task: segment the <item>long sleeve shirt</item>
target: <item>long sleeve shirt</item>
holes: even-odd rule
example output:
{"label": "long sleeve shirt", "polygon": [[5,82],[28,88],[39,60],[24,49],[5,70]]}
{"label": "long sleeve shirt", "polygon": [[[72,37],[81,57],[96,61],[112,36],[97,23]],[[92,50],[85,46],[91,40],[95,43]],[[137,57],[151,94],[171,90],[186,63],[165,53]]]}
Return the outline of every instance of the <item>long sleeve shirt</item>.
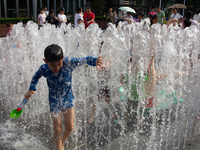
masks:
{"label": "long sleeve shirt", "polygon": [[87,64],[91,66],[96,66],[96,62],[97,58],[94,58],[89,56],[89,57],[78,58],[74,58],[64,57],[63,64],[62,68],[58,71],[60,72],[55,73],[49,69],[48,65],[46,64],[41,65],[39,69],[35,74],[32,79],[29,89],[34,91],[36,90],[36,86],[40,78],[43,76],[46,78],[49,89],[49,99],[50,101],[54,101],[63,100],[72,101],[74,97],[72,91],[72,85],[71,87],[72,81],[72,71],[78,67],[82,65]]}

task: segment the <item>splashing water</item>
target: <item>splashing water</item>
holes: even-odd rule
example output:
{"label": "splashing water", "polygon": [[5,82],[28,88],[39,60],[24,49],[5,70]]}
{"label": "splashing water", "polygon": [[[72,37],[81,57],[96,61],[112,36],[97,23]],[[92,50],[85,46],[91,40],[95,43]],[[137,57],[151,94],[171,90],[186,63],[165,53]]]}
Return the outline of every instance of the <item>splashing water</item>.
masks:
{"label": "splashing water", "polygon": [[[128,24],[120,22],[117,29],[111,24],[104,32],[99,28],[97,24],[91,24],[85,32],[84,25],[73,29],[70,24],[66,26],[63,24],[60,29],[47,24],[39,30],[37,24],[32,22],[28,22],[26,27],[22,27],[22,23],[13,26],[12,34],[4,40],[0,40],[0,118],[0,148],[6,149],[35,149],[54,149],[52,122],[49,115],[48,92],[48,88],[44,77],[40,79],[36,92],[29,101],[19,119],[10,119],[9,115],[12,109],[16,108],[20,103],[28,89],[32,77],[43,62],[43,54],[46,47],[51,44],[57,44],[62,47],[65,56],[74,57],[84,57],[89,55],[95,57],[102,56],[104,66],[106,66],[105,71],[97,72],[95,67],[82,66],[73,71],[73,80],[72,85],[74,96],[75,122],[74,120],[75,128],[65,144],[65,148],[74,149],[147,149],[151,150],[156,149],[181,149],[186,147],[187,143],[193,139],[198,132],[198,120],[193,128],[194,119],[199,116],[199,101],[200,95],[198,91],[200,86],[199,75],[200,65],[198,59],[198,55],[200,52],[200,31],[196,27],[192,26],[183,30],[177,30],[177,26],[171,26],[168,28],[157,24],[152,26],[150,30],[147,23],[138,23]],[[155,53],[155,60],[154,58],[156,77],[155,90],[153,93],[153,99],[154,105],[150,107],[145,106],[145,88],[144,83],[149,70],[149,65],[154,51]],[[105,86],[108,86],[110,90],[110,103],[99,102],[97,97],[99,90]],[[93,100],[96,105],[96,111],[93,123],[89,123],[88,120],[91,114]],[[127,92],[122,101],[118,92],[120,88]],[[101,50],[101,55],[99,51],[102,41],[104,41]],[[114,112],[114,119],[109,115]],[[123,77],[123,84],[120,82]],[[107,70],[109,75],[105,75]],[[107,81],[100,85],[102,81]]]}

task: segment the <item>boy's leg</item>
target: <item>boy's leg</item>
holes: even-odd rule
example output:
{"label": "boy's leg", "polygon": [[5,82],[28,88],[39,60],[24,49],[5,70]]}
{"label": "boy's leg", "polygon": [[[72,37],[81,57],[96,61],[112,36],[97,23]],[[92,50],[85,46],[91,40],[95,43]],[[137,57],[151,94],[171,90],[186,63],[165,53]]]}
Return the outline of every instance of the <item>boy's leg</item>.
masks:
{"label": "boy's leg", "polygon": [[65,129],[63,135],[62,142],[63,147],[64,145],[64,144],[67,138],[70,136],[71,132],[74,128],[74,109],[72,106],[71,108],[64,110],[63,114],[65,122]]}
{"label": "boy's leg", "polygon": [[57,113],[51,113],[51,115],[53,123],[54,136],[54,140],[56,145],[56,150],[64,150],[64,148],[62,144],[62,135],[61,137],[62,129],[62,119],[61,114]]}

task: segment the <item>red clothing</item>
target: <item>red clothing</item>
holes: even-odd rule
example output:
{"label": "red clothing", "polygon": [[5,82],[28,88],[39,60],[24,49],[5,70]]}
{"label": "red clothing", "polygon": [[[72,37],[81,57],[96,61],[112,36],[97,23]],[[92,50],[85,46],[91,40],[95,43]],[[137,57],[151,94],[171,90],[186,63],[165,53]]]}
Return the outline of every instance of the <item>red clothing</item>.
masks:
{"label": "red clothing", "polygon": [[87,22],[93,19],[95,19],[95,14],[91,12],[89,15],[87,12],[85,12],[83,17],[84,19],[85,28],[86,28],[91,24],[95,22],[90,22],[88,25]]}
{"label": "red clothing", "polygon": [[151,108],[155,106],[156,108],[157,106],[157,100],[152,97],[150,98],[146,98],[145,101],[145,106],[144,104],[145,108]]}
{"label": "red clothing", "polygon": [[151,13],[152,16],[156,15],[156,12],[151,12],[147,15],[149,16]]}

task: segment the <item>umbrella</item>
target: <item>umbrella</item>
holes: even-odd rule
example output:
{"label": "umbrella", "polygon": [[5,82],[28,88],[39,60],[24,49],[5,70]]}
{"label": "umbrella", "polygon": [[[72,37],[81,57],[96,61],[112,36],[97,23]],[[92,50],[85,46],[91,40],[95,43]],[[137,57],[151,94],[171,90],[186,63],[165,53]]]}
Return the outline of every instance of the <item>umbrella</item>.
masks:
{"label": "umbrella", "polygon": [[181,4],[176,4],[172,5],[166,9],[172,9],[176,8],[181,9],[187,9],[187,7],[185,5]]}
{"label": "umbrella", "polygon": [[133,13],[135,13],[137,12],[133,9],[129,7],[121,7],[118,9],[125,11]]}

